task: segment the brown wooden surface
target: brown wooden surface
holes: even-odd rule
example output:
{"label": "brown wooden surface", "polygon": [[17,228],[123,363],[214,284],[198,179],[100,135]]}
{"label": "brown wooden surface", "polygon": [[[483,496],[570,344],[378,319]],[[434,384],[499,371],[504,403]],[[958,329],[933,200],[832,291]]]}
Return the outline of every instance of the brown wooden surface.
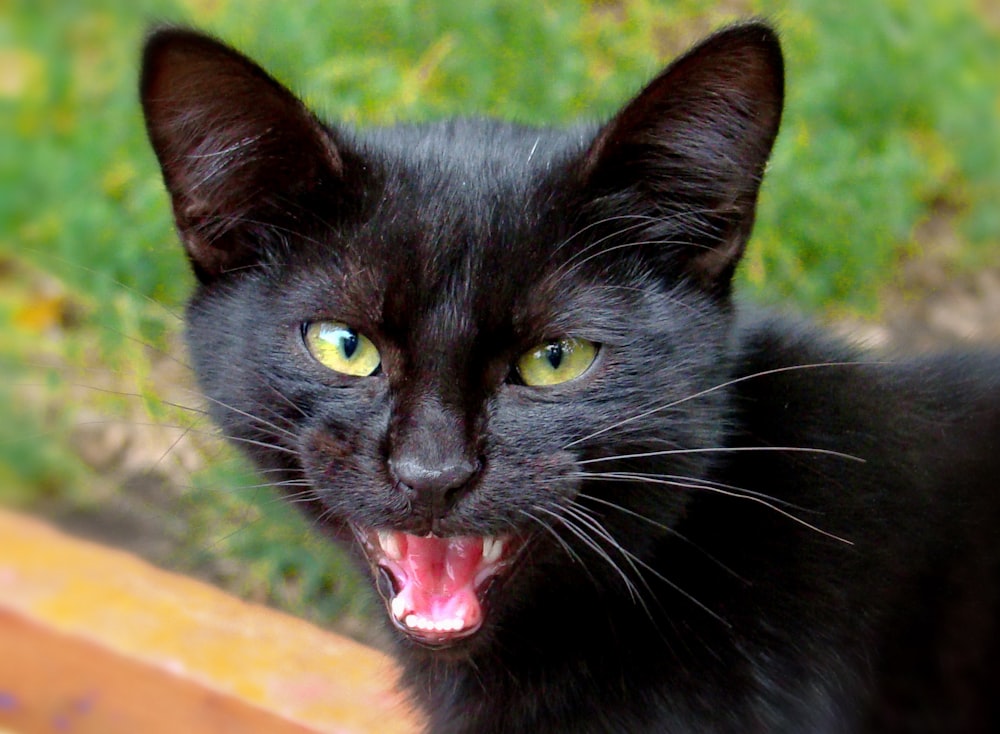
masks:
{"label": "brown wooden surface", "polygon": [[163,733],[306,734],[310,732],[402,734],[419,730],[418,721],[393,686],[397,673],[390,660],[375,651],[289,616],[237,600],[206,584],[159,570],[127,554],[68,537],[37,521],[0,510],[0,734],[154,734]]}

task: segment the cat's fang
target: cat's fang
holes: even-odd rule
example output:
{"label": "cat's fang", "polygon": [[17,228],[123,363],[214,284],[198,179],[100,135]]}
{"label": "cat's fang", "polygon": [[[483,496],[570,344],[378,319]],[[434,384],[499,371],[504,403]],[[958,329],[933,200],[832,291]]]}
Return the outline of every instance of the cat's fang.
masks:
{"label": "cat's fang", "polygon": [[402,554],[399,541],[396,533],[380,529],[377,533],[378,542],[387,558],[394,560],[401,560]]}
{"label": "cat's fang", "polygon": [[484,538],[483,542],[482,557],[484,563],[493,564],[501,559],[504,549],[504,543],[502,539],[496,538]]}

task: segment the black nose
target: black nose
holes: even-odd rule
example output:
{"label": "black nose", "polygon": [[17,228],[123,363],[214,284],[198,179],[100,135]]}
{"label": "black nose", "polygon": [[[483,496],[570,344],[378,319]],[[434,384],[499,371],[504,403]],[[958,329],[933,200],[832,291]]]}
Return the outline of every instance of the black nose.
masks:
{"label": "black nose", "polygon": [[475,483],[474,478],[482,469],[475,447],[477,443],[469,428],[469,418],[460,405],[446,402],[438,395],[423,389],[412,395],[404,395],[399,400],[388,442],[388,469],[397,488],[406,494],[415,522],[429,523],[432,528],[447,517],[462,497],[468,494]]}
{"label": "black nose", "polygon": [[389,467],[401,489],[409,493],[417,511],[429,515],[432,520],[443,518],[471,488],[471,481],[481,469],[480,461],[463,457],[439,457],[435,460],[415,455],[404,455],[390,459]]}

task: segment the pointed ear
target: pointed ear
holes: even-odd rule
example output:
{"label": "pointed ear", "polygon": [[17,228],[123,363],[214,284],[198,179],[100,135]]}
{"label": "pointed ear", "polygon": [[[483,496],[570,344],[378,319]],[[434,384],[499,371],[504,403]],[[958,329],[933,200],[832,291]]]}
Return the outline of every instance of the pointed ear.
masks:
{"label": "pointed ear", "polygon": [[259,262],[269,248],[282,246],[283,234],[296,228],[309,201],[336,187],[344,172],[344,158],[330,135],[299,100],[253,62],[212,38],[185,29],[166,29],[151,34],[144,51],[140,90],[149,138],[159,160],[172,203],[177,226],[196,274],[204,283],[224,273]]}
{"label": "pointed ear", "polygon": [[689,275],[707,289],[728,293],[730,278],[751,231],[758,189],[779,125],[783,100],[783,64],[779,42],[772,29],[761,23],[750,23],[720,31],[674,62],[601,130],[583,160],[584,180],[592,195],[628,208],[628,214],[646,215],[664,224],[666,230],[653,237],[679,245],[668,254],[671,263],[681,262]]}

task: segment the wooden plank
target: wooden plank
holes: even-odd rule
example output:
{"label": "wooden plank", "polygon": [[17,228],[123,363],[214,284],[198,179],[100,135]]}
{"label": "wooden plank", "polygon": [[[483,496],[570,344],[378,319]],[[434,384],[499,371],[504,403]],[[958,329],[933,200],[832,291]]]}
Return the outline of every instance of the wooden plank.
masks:
{"label": "wooden plank", "polygon": [[0,511],[0,734],[48,734],[53,732],[124,734],[169,732],[254,734],[363,733],[406,734],[420,730],[419,721],[393,686],[398,674],[391,661],[380,653],[281,613],[236,599],[206,584],[160,570],[128,554],[69,537],[33,519]]}

